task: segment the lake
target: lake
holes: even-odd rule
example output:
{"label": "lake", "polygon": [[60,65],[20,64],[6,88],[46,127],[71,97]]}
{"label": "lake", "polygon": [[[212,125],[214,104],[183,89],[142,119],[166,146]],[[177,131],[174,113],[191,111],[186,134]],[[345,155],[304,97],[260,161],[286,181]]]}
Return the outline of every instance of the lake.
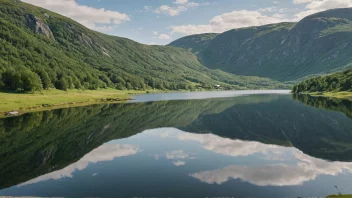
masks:
{"label": "lake", "polygon": [[0,196],[69,197],[187,197],[193,198],[204,197],[322,197],[340,192],[346,194],[352,194],[352,102],[333,99],[315,98],[303,95],[290,95],[288,91],[282,91],[245,91],[223,92],[183,93],[136,95],[134,101],[122,104],[104,104],[26,114],[19,117],[0,119]]}

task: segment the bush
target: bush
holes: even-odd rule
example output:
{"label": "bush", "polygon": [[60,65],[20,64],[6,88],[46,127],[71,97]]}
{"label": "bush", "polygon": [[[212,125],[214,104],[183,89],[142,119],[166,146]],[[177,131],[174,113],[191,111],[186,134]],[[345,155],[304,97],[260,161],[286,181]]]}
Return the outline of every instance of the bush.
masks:
{"label": "bush", "polygon": [[15,67],[17,68],[16,70],[11,68],[6,70],[2,75],[2,84],[3,88],[16,91],[19,92],[29,92],[38,91],[42,90],[42,82],[40,78],[37,74],[33,72],[28,69],[20,67]]}

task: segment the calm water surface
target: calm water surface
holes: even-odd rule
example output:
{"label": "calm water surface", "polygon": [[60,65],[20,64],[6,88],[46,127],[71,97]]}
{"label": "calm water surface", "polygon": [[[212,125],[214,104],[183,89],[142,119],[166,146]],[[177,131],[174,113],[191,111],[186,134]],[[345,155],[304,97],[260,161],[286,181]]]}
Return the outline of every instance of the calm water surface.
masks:
{"label": "calm water surface", "polygon": [[286,91],[270,92],[228,92],[159,94],[136,96],[136,101],[127,104],[97,105],[28,114],[22,116],[0,120],[0,196],[78,197],[314,197],[323,197],[327,195],[337,193],[335,186],[343,193],[352,193],[352,102],[289,95]]}

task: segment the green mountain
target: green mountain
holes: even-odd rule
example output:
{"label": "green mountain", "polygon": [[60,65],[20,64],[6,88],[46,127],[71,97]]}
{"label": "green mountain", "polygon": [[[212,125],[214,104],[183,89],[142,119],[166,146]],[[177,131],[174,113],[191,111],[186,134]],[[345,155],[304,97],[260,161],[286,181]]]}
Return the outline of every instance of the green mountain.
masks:
{"label": "green mountain", "polygon": [[194,55],[186,50],[173,47],[143,45],[128,39],[105,35],[88,29],[76,22],[53,12],[18,1],[10,0],[0,0],[0,88],[18,91],[30,91],[54,87],[63,90],[75,88],[94,89],[109,87],[120,89],[139,89],[154,88],[161,89],[192,89],[192,87],[197,86],[209,89],[218,83],[229,89],[235,88],[240,89],[244,87],[254,88],[258,87],[279,87],[283,84],[266,78],[250,77],[239,77],[222,71],[209,69],[201,64]]}
{"label": "green mountain", "polygon": [[[345,8],[343,9],[334,9],[308,16],[297,23],[284,23],[255,27],[236,29],[220,34],[211,40],[197,55],[199,60],[208,67],[214,69],[219,69],[239,75],[252,75],[272,78],[281,81],[295,81],[308,76],[316,75],[320,75],[333,72],[343,70],[352,66],[352,58],[350,55],[352,51],[351,38],[352,40],[352,8]],[[186,38],[183,38],[170,44],[171,46],[180,47],[184,47],[181,45],[176,45]],[[188,44],[186,49],[191,48],[192,44]]]}

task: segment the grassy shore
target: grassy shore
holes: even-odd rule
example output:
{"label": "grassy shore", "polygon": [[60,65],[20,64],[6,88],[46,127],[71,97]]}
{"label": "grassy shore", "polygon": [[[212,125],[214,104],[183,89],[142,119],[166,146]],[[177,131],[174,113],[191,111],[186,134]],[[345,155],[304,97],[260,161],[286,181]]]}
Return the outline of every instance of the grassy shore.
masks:
{"label": "grassy shore", "polygon": [[30,94],[8,93],[0,92],[0,116],[4,116],[5,112],[14,111],[18,111],[22,113],[45,110],[46,109],[51,109],[67,107],[82,106],[92,104],[112,102],[118,102],[125,101],[131,99],[131,94],[142,94],[147,92],[145,91],[121,91],[113,89],[105,89],[103,90],[71,90],[67,91],[53,90],[48,90],[36,93]]}
{"label": "grassy shore", "polygon": [[352,198],[352,195],[331,195],[326,198]]}
{"label": "grassy shore", "polygon": [[307,94],[310,94],[308,95],[315,96],[323,97],[336,98],[343,99],[352,100],[352,92],[312,92]]}

